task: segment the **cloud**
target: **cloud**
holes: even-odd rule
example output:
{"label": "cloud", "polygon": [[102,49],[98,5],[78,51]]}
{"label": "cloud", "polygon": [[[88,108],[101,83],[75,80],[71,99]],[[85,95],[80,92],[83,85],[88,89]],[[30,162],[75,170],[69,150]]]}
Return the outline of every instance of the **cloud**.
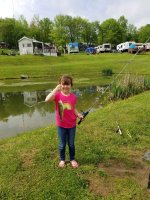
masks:
{"label": "cloud", "polygon": [[[9,1],[11,0],[6,0],[4,1],[0,0],[0,17],[4,17],[2,18],[9,17],[13,17],[13,6],[12,2]],[[9,5],[11,2],[11,6]]]}
{"label": "cloud", "polygon": [[149,12],[150,5],[150,1],[148,0],[129,0],[123,1],[125,0],[116,1],[118,0],[112,0],[113,3],[108,6],[106,14],[108,17],[110,12],[111,13],[114,19],[115,17],[116,19],[123,15],[127,18],[129,23],[133,24],[138,27],[150,23],[150,10]]}
{"label": "cloud", "polygon": [[[133,24],[138,27],[143,26],[150,23],[150,10],[149,12],[150,5],[150,1],[148,0],[91,0],[41,0],[43,1],[35,0],[0,0],[0,17],[12,17],[14,13],[14,15],[17,19],[22,13],[25,17],[30,22],[34,15],[39,15],[40,19],[47,17],[53,20],[55,16],[60,14],[69,15],[74,16],[72,17],[79,16],[85,18],[91,21],[95,21],[98,20],[101,24],[105,19],[113,18],[117,19],[121,16],[124,15],[127,20],[128,18],[128,23]],[[14,5],[14,12],[13,11],[13,3]]]}

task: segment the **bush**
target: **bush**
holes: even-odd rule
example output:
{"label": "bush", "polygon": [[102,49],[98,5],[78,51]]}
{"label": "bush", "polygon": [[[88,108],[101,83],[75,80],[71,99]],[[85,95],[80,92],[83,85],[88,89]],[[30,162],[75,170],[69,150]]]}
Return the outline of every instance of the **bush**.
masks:
{"label": "bush", "polygon": [[105,76],[112,76],[113,72],[112,73],[112,69],[108,69],[110,68],[106,69],[103,69],[102,71],[102,75]]}

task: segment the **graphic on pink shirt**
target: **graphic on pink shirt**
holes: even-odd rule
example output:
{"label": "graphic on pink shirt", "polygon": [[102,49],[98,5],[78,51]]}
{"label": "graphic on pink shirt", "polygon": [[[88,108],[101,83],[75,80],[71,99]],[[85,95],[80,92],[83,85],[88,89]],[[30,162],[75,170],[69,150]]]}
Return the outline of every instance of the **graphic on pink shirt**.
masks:
{"label": "graphic on pink shirt", "polygon": [[59,102],[58,100],[58,109],[61,122],[62,121],[65,108],[67,110],[71,110],[71,105],[68,103],[64,103],[60,100]]}
{"label": "graphic on pink shirt", "polygon": [[75,114],[76,97],[73,93],[71,93],[67,96],[66,96],[61,92],[57,92],[55,95],[54,102],[55,100],[56,114],[56,122],[58,126],[66,128],[71,128],[75,126],[76,126],[76,120],[77,116]]}

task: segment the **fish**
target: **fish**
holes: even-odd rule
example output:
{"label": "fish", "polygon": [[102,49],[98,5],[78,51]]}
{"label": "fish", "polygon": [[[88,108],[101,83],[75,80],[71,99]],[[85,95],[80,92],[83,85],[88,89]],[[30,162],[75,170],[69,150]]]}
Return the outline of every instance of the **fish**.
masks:
{"label": "fish", "polygon": [[58,104],[58,108],[60,120],[62,121],[63,118],[64,108],[62,101],[59,101]]}

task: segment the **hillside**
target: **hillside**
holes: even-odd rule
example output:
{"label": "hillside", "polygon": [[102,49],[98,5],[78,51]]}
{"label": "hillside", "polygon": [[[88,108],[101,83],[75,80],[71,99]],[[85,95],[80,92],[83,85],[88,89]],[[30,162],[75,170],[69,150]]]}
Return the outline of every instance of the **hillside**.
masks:
{"label": "hillside", "polygon": [[[102,109],[97,110],[89,114],[83,123],[77,127],[76,148],[76,158],[80,164],[79,168],[75,170],[71,168],[69,162],[64,169],[58,169],[58,163],[59,159],[58,154],[58,144],[57,131],[55,125],[32,131],[16,137],[0,141],[0,186],[0,199],[9,199],[14,200],[21,199],[28,200],[32,199],[41,200],[59,200],[63,199],[68,200],[72,199],[93,200],[103,199],[108,200],[126,200],[130,199],[139,200],[146,200],[150,198],[150,194],[147,188],[148,178],[150,170],[150,163],[143,160],[144,153],[150,150],[150,126],[149,122],[150,116],[150,106],[149,102],[150,96],[150,92],[146,92],[123,101],[112,103]],[[118,122],[122,131],[122,135],[116,132],[117,125],[116,121]]]}

